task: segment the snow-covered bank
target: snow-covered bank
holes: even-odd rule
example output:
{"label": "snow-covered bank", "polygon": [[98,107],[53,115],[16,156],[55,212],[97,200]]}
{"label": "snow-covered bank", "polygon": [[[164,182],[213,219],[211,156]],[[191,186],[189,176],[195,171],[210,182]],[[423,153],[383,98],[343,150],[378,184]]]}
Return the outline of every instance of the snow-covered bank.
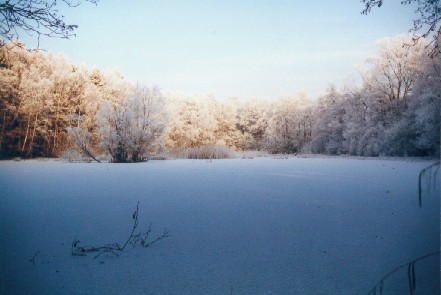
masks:
{"label": "snow-covered bank", "polygon": [[[439,249],[439,173],[435,189],[423,195],[423,208],[418,207],[418,173],[432,162],[424,161],[359,160],[342,158],[254,158],[256,159],[154,161],[135,164],[90,164],[47,161],[0,162],[0,255],[1,259],[0,294],[366,294],[379,279],[397,266]],[[170,228],[172,236],[149,248],[129,248],[119,257],[102,255],[98,260],[91,257],[71,257],[71,242],[76,238],[83,244],[97,246],[107,243],[124,243],[132,227],[132,214],[139,199],[139,229],[145,229],[152,221],[154,233],[160,233],[164,227]],[[439,289],[439,256],[416,263],[416,294],[436,294]],[[404,294],[408,293],[407,268],[390,277],[384,284],[384,294]],[[29,260],[38,252],[34,264]]]}

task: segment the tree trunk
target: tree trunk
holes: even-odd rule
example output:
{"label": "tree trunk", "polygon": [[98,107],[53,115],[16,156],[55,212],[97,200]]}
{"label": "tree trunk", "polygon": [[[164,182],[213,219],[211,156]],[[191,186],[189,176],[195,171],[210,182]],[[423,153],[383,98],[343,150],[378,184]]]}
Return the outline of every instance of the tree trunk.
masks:
{"label": "tree trunk", "polygon": [[26,129],[25,136],[21,150],[21,154],[23,154],[23,152],[24,152],[28,137],[29,132],[30,122],[31,117],[29,116]]}
{"label": "tree trunk", "polygon": [[35,118],[31,139],[28,150],[28,156],[31,156],[32,149],[35,136],[36,126],[37,128],[38,116],[38,112],[35,117]]}
{"label": "tree trunk", "polygon": [[6,123],[6,115],[4,112],[3,117],[3,121],[0,134],[0,156],[1,158],[1,154],[3,149],[3,139],[4,131]]}

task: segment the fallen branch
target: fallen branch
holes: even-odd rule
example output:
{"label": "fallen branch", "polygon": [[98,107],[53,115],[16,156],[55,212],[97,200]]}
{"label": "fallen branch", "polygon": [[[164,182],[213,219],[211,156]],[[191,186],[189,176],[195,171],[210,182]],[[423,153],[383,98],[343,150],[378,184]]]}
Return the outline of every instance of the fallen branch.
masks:
{"label": "fallen branch", "polygon": [[158,236],[154,239],[149,241],[149,237],[152,231],[152,224],[150,224],[147,230],[143,233],[140,232],[135,234],[135,232],[138,226],[139,204],[139,201],[138,201],[136,209],[132,216],[134,223],[132,230],[128,238],[125,243],[121,246],[117,243],[109,244],[102,246],[98,247],[88,246],[79,246],[80,241],[75,238],[73,242],[72,241],[71,254],[73,256],[87,256],[88,253],[98,253],[93,257],[96,258],[105,253],[110,253],[117,256],[123,251],[128,244],[130,244],[134,247],[139,244],[141,246],[146,248],[161,240],[165,238],[170,237],[170,231],[166,228],[164,229],[162,234]]}
{"label": "fallen branch", "polygon": [[41,252],[39,251],[37,251],[29,261],[32,262],[33,265],[35,265],[35,260],[36,256]]}
{"label": "fallen branch", "polygon": [[[430,192],[430,183],[432,179],[432,173],[434,177],[433,177],[436,181],[436,174],[438,171],[440,167],[440,161],[438,161],[429,166],[425,168],[419,173],[418,184],[419,204],[420,209],[422,206],[422,190],[423,192],[422,185],[422,181],[424,177],[426,180],[426,187],[429,194]],[[435,167],[434,171],[431,170]],[[426,174],[429,173],[429,175]]]}
{"label": "fallen branch", "polygon": [[413,295],[416,288],[415,264],[415,263],[421,260],[423,260],[432,256],[440,255],[440,251],[437,251],[417,258],[405,264],[398,266],[383,277],[382,277],[380,281],[374,285],[374,287],[366,294],[369,295],[376,295],[378,290],[378,294],[382,295],[383,294],[384,282],[386,279],[399,270],[403,268],[407,267],[408,271],[407,272],[408,276],[409,290],[409,295]]}

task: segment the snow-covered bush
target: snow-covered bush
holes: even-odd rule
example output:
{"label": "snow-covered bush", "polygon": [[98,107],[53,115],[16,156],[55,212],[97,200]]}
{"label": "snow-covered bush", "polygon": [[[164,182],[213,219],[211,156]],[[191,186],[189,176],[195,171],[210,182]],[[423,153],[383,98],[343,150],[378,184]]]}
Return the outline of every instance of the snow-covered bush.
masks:
{"label": "snow-covered bush", "polygon": [[100,145],[111,157],[113,162],[138,162],[147,160],[153,154],[157,152],[162,145],[162,138],[164,131],[166,120],[166,112],[163,98],[160,92],[157,88],[136,87],[127,99],[112,103],[104,100],[97,114],[97,123],[99,131],[100,141]]}
{"label": "snow-covered bush", "polygon": [[233,158],[235,154],[233,150],[226,146],[216,145],[208,145],[204,146],[185,149],[176,156],[180,158],[193,159],[218,159]]}

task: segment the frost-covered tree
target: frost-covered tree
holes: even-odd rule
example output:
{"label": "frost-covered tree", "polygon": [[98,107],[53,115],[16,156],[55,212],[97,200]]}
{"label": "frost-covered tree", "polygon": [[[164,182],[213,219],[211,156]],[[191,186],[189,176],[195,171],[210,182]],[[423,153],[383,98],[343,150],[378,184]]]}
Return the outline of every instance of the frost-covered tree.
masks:
{"label": "frost-covered tree", "polygon": [[21,142],[20,154],[23,156],[30,156],[34,151],[34,144],[37,138],[38,139],[46,140],[47,124],[47,116],[50,111],[50,101],[46,100],[49,95],[51,81],[40,74],[40,70],[33,66],[22,78],[19,88],[20,97],[22,98],[20,102],[21,111],[24,113],[22,119],[23,119],[22,124],[24,132],[24,136]]}
{"label": "frost-covered tree", "polygon": [[362,90],[352,85],[345,85],[341,91],[339,91],[340,102],[338,104],[339,108],[344,109],[344,115],[341,120],[344,120],[343,133],[342,152],[348,153],[354,155],[361,155],[365,151],[365,147],[360,139],[364,137],[366,125],[369,117],[367,108],[364,101],[364,94]]}
{"label": "frost-covered tree", "polygon": [[[380,52],[378,56],[370,58],[367,62],[367,67],[362,73],[363,84],[361,88],[347,87],[341,95],[344,99],[342,101],[343,105],[338,108],[345,114],[341,117],[343,123],[328,131],[332,135],[337,130],[342,139],[342,144],[338,146],[341,152],[348,152],[352,154],[368,156],[389,155],[411,155],[418,154],[415,144],[415,135],[409,125],[415,115],[410,115],[411,102],[419,96],[416,92],[419,84],[426,83],[436,88],[432,82],[421,82],[427,79],[428,50],[423,41],[412,47],[403,47],[402,43],[411,38],[402,35],[394,38],[383,39],[379,42]],[[321,122],[330,113],[337,111],[335,107],[328,107],[328,111],[318,121],[317,129]]]}
{"label": "frost-covered tree", "polygon": [[[314,105],[304,96],[290,97],[273,101],[231,99],[221,103],[211,96],[168,95],[165,101],[156,89],[134,90],[121,74],[115,71],[103,73],[97,69],[90,71],[80,66],[75,65],[62,56],[55,56],[39,51],[29,51],[19,46],[13,46],[8,49],[0,43],[0,157],[58,156],[65,149],[75,145],[81,150],[96,152],[99,147],[111,154],[114,162],[139,161],[147,158],[161,146],[162,138],[170,150],[195,149],[206,146],[223,145],[239,150],[267,150],[274,153],[308,151],[330,154],[349,154],[370,156],[387,155],[407,155],[432,156],[439,153],[439,103],[441,95],[441,56],[429,57],[428,52],[432,49],[423,40],[416,46],[402,48],[402,43],[411,36],[382,39],[378,56],[369,59],[362,74],[363,85],[359,86],[332,87]],[[168,123],[164,118],[168,111],[171,119]]]}
{"label": "frost-covered tree", "polygon": [[[75,148],[79,153],[79,158],[84,157],[87,159],[93,160],[97,162],[100,162],[97,157],[92,143],[92,134],[87,130],[80,127],[75,126],[73,127],[69,127],[65,130],[67,130],[68,134],[72,141]],[[75,157],[78,157],[76,154]],[[74,159],[77,160],[79,159]]]}
{"label": "frost-covered tree", "polygon": [[[121,76],[113,72],[102,74],[103,83],[95,86],[88,70],[83,67],[75,65],[61,55],[55,56],[39,51],[29,51],[19,46],[11,46],[7,49],[7,45],[0,45],[0,80],[1,106],[0,113],[2,121],[1,128],[1,155],[7,157],[17,156],[26,157],[44,156],[49,157],[57,157],[68,145],[67,127],[79,127],[90,133],[94,141],[97,137],[96,114],[100,100],[105,96],[112,100],[116,100],[126,96],[128,84]],[[81,126],[71,124],[70,115],[81,116]]]}
{"label": "frost-covered tree", "polygon": [[19,78],[13,70],[9,69],[1,69],[0,72],[0,121],[0,130],[0,159],[2,154],[6,154],[9,149],[10,142],[13,137],[15,137],[14,132],[14,128],[11,126],[15,120],[16,99],[18,96],[18,90]]}
{"label": "frost-covered tree", "polygon": [[440,96],[428,95],[424,95],[412,101],[412,102],[409,106],[409,110],[413,110],[414,114],[415,129],[416,136],[415,145],[418,150],[418,154],[425,156],[428,155],[440,155],[440,126],[441,100]]}
{"label": "frost-covered tree", "polygon": [[233,149],[237,149],[241,141],[241,132],[237,128],[237,117],[236,115],[238,107],[238,99],[232,97],[222,104],[217,102],[215,115],[217,122],[217,128],[215,131],[216,144],[225,145]]}
{"label": "frost-covered tree", "polygon": [[432,57],[423,56],[420,64],[422,68],[420,77],[415,82],[415,84],[412,90],[412,93],[415,97],[423,95],[428,95],[441,96],[441,55],[436,56]]}
{"label": "frost-covered tree", "polygon": [[367,62],[368,67],[362,74],[363,81],[365,90],[374,94],[378,103],[383,104],[392,101],[402,100],[409,96],[416,81],[421,77],[422,73],[424,60],[427,56],[427,51],[424,46],[428,43],[423,41],[412,47],[408,48],[402,46],[403,42],[410,41],[410,36],[406,35],[400,35],[393,38],[384,38],[377,42],[381,53],[377,56],[369,58]]}
{"label": "frost-covered tree", "polygon": [[99,130],[100,142],[101,147],[112,156],[112,162],[138,162],[146,160],[162,146],[162,138],[166,123],[166,110],[164,104],[164,99],[158,88],[136,87],[128,98],[113,103],[109,101],[103,101],[97,114],[97,122]]}
{"label": "frost-covered tree", "polygon": [[262,147],[270,153],[295,153],[300,152],[305,144],[310,141],[312,121],[311,110],[311,104],[305,94],[301,93],[295,97],[290,97],[282,98],[272,103],[269,118],[268,125],[262,140]]}
{"label": "frost-covered tree", "polygon": [[170,115],[171,119],[167,131],[167,147],[174,150],[184,149],[216,144],[216,138],[215,133],[218,128],[218,124],[216,117],[217,108],[218,104],[212,95],[203,96],[191,96],[169,95]]}
{"label": "frost-covered tree", "polygon": [[240,103],[236,111],[236,129],[240,132],[238,141],[237,148],[241,150],[260,150],[263,137],[267,128],[268,122],[269,103],[264,100],[250,99]]}
{"label": "frost-covered tree", "polygon": [[87,70],[81,67],[72,64],[63,56],[54,57],[49,54],[48,61],[52,66],[50,75],[48,78],[52,83],[50,91],[52,95],[50,103],[48,107],[50,110],[49,121],[50,127],[45,140],[49,150],[49,154],[58,155],[61,151],[65,149],[66,135],[66,126],[69,126],[69,114],[76,114],[85,117],[85,104],[94,98],[87,97],[88,93],[86,91],[88,82],[87,75]]}
{"label": "frost-covered tree", "polygon": [[367,62],[367,66],[362,73],[363,85],[359,87],[345,85],[340,92],[331,87],[328,91],[319,101],[315,113],[315,121],[311,145],[311,151],[316,153],[337,154],[346,153],[363,156],[378,156],[382,155],[399,156],[423,156],[434,155],[439,152],[439,99],[441,95],[440,87],[441,75],[439,57],[429,58],[427,44],[424,40],[411,47],[403,47],[402,43],[410,40],[410,36],[398,36],[394,38],[384,39],[379,42],[380,52],[378,56],[370,58]]}
{"label": "frost-covered tree", "polygon": [[431,92],[430,88],[436,87],[436,77],[426,74],[438,58],[428,59],[428,53],[430,49],[426,47],[428,43],[423,40],[414,46],[410,47],[402,47],[402,43],[408,36],[400,36],[386,40],[381,44],[381,53],[375,62],[371,74],[376,77],[374,85],[366,80],[363,89],[368,117],[365,132],[365,139],[363,145],[367,147],[367,155],[418,155],[422,153],[416,146],[416,124],[409,126],[416,116],[416,110],[425,103],[415,103]]}
{"label": "frost-covered tree", "polygon": [[310,145],[311,151],[314,153],[333,154],[332,155],[345,153],[344,143],[345,139],[343,134],[346,127],[345,117],[347,110],[347,105],[345,105],[345,99],[341,93],[337,91],[336,86],[330,86],[325,94],[319,98],[314,115],[316,119],[312,131],[312,137]]}

